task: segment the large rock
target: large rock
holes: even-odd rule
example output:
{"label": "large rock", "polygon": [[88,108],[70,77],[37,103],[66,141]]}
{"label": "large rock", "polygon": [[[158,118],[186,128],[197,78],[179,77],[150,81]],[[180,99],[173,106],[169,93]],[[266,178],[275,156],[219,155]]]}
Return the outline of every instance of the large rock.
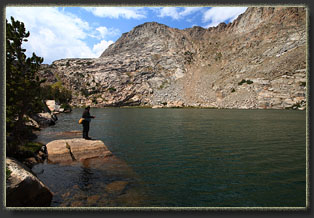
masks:
{"label": "large rock", "polygon": [[27,119],[27,123],[26,121],[25,125],[30,126],[36,129],[39,129],[40,127],[40,126],[37,121],[36,121],[30,117],[25,115],[25,116],[23,117]]}
{"label": "large rock", "polygon": [[57,104],[55,100],[46,100],[46,102],[45,102],[47,106],[51,112],[59,112],[60,110],[60,106],[61,105]]}
{"label": "large rock", "polygon": [[11,172],[10,176],[6,179],[6,207],[35,207],[50,206],[52,198],[52,194],[48,187],[47,187],[34,175],[31,172],[27,167],[15,160],[10,158],[6,158],[6,166]]}
{"label": "large rock", "polygon": [[39,113],[34,115],[33,114],[32,119],[34,119],[40,126],[41,127],[45,127],[49,126],[54,125],[58,118],[57,117],[55,114],[45,113]]}
{"label": "large rock", "polygon": [[96,158],[102,158],[113,155],[112,154],[101,140],[87,140],[80,138],[73,139],[68,139],[56,140],[51,142],[46,145],[47,149],[48,157],[48,161],[52,163],[70,163],[74,161],[83,161],[87,159]]}
{"label": "large rock", "polygon": [[176,101],[174,102],[169,102],[167,103],[167,107],[176,108],[180,108],[184,107],[184,103],[181,101]]}

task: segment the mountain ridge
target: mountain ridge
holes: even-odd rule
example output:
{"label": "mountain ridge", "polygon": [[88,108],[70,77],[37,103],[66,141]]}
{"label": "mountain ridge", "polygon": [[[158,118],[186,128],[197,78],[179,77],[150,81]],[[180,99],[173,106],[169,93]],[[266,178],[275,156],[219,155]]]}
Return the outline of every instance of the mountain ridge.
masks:
{"label": "mountain ridge", "polygon": [[302,7],[249,7],[245,12],[232,22],[228,24],[222,23],[217,26],[206,29],[201,27],[194,27],[181,30],[154,22],[148,22],[135,27],[130,32],[122,34],[120,38],[103,52],[99,58],[89,59],[65,59],[54,61],[52,65],[43,67],[41,76],[48,78],[48,84],[56,81],[57,76],[67,88],[71,89],[74,95],[72,102],[73,106],[91,105],[96,107],[119,106],[179,107],[186,106],[224,108],[243,108],[247,109],[264,108],[282,109],[286,108],[305,109],[306,97],[306,9]]}

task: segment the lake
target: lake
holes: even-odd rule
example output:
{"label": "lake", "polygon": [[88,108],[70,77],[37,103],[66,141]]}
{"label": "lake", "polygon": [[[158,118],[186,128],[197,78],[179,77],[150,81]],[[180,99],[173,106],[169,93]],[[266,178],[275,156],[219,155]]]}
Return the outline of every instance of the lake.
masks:
{"label": "lake", "polygon": [[[306,112],[290,110],[268,110],[182,109],[114,108],[92,108],[90,114],[97,117],[92,120],[89,135],[94,139],[101,139],[105,144],[119,160],[115,166],[100,165],[96,167],[80,165],[63,166],[50,164],[39,164],[32,169],[38,176],[55,194],[53,199],[52,206],[123,207],[133,206],[140,207],[306,207]],[[78,121],[84,109],[74,109],[70,114],[59,114],[57,124],[42,130],[37,140],[46,143],[52,140],[63,138],[72,138],[62,132],[83,130]]]}

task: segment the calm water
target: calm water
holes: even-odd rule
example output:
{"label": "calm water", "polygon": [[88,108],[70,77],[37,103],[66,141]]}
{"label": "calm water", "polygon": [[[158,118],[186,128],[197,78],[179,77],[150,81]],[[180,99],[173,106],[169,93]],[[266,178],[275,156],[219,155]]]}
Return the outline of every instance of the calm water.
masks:
{"label": "calm water", "polygon": [[[128,172],[120,172],[118,168],[108,169],[108,166],[95,168],[78,165],[72,166],[62,166],[46,164],[37,165],[34,170],[38,175],[52,190],[55,194],[52,206],[70,206],[75,200],[78,206],[99,206],[198,207],[302,207],[306,206],[306,111],[270,110],[227,110],[205,109],[150,109],[128,108],[97,109],[91,108],[91,114],[96,116],[91,125],[90,134],[92,138],[102,140],[113,153],[129,167]],[[71,114],[59,114],[58,123],[54,126],[42,130],[38,140],[44,142],[62,138],[70,138],[56,133],[66,131],[81,130],[82,126],[77,123],[83,109],[75,109]],[[116,180],[129,182],[128,189],[131,191],[114,198],[105,193],[107,185]]]}

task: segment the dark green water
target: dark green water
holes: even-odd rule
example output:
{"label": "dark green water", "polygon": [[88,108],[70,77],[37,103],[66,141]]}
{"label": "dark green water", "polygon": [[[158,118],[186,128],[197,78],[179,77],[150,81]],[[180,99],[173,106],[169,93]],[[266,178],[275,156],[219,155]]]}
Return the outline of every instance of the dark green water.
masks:
{"label": "dark green water", "polygon": [[[102,140],[115,155],[126,162],[136,175],[136,182],[137,197],[144,199],[138,206],[156,207],[290,207],[306,207],[306,111],[278,110],[227,110],[205,109],[150,109],[128,108],[97,109],[91,108],[91,114],[97,117],[91,122],[90,137]],[[88,196],[102,191],[108,182],[107,171],[98,170],[85,168],[81,166],[58,166],[45,164],[34,167],[36,171],[44,170],[38,176],[54,191],[69,191],[73,186]],[[57,125],[44,129],[39,136],[39,140],[45,142],[61,138],[54,133],[65,131],[81,130],[82,126],[77,123],[83,110],[75,109],[71,114],[60,114]],[[59,194],[54,197],[53,206],[61,206],[63,201]],[[112,203],[109,206],[128,206],[120,202]],[[93,206],[104,206],[97,203]]]}

